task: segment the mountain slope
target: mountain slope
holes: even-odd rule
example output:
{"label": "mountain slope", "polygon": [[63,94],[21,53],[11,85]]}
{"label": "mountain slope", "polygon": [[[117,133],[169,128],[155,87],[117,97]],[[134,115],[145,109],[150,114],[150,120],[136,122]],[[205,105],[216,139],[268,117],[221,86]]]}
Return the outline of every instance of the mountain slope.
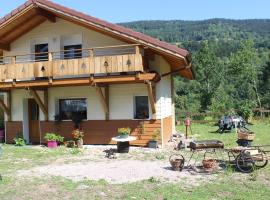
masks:
{"label": "mountain slope", "polygon": [[205,40],[209,40],[223,43],[227,45],[235,44],[233,46],[238,44],[239,40],[244,40],[250,38],[254,40],[256,48],[266,48],[270,49],[270,19],[263,19],[241,20],[219,19],[208,19],[210,20],[194,21],[183,21],[179,20],[161,21],[160,20],[154,21],[140,21],[124,23],[119,24],[121,25],[152,36],[164,41],[177,44],[186,48],[192,51],[197,49],[200,42]]}

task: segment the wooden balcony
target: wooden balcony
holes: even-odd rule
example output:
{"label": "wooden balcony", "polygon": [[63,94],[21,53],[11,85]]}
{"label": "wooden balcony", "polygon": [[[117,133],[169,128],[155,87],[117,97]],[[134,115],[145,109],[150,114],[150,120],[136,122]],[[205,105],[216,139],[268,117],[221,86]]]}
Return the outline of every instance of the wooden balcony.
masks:
{"label": "wooden balcony", "polygon": [[98,75],[119,74],[125,72],[143,72],[143,53],[138,45],[123,45],[119,46],[113,46],[82,49],[77,49],[72,51],[49,52],[37,54],[28,54],[2,57],[0,67],[0,83],[15,82],[22,82],[42,80],[48,78],[52,79],[77,78],[88,77]]}

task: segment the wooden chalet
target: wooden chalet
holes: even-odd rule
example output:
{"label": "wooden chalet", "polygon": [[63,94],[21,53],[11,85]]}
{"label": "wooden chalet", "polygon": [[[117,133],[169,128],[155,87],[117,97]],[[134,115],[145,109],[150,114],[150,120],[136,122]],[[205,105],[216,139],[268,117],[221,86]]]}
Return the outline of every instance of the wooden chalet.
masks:
{"label": "wooden chalet", "polygon": [[22,134],[27,141],[34,144],[44,142],[43,137],[46,132],[56,132],[70,140],[73,128],[72,115],[79,114],[83,119],[81,127],[85,133],[84,144],[112,144],[111,138],[117,134],[117,129],[121,127],[130,127],[133,135],[138,139],[130,144],[146,146],[155,129],[161,129],[160,143],[166,144],[174,130],[174,109],[172,75],[179,75],[189,79],[193,79],[193,74],[189,52],[172,45],[123,27],[90,16],[62,6],[46,0],[30,0],[11,12],[0,20],[0,89],[5,98],[0,101],[0,106],[5,113],[5,130],[7,143],[12,143],[17,134]]}

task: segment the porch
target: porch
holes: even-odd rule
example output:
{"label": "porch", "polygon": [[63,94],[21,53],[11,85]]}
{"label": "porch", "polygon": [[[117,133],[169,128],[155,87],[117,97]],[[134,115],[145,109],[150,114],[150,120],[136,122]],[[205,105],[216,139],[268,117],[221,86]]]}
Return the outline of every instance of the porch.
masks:
{"label": "porch", "polygon": [[[47,132],[53,132],[64,136],[66,141],[72,139],[71,131],[74,130],[74,124],[70,116],[72,112],[66,114],[59,110],[67,108],[61,108],[62,102],[66,100],[65,105],[69,104],[78,105],[86,110],[80,110],[81,114],[85,116],[80,126],[85,135],[84,140],[84,144],[116,144],[110,139],[117,135],[117,128],[127,127],[131,127],[131,135],[137,137],[136,141],[131,142],[131,145],[143,146],[147,145],[153,134],[156,129],[161,129],[161,120],[157,114],[155,103],[152,111],[149,95],[153,95],[148,88],[148,83],[131,83],[129,84],[113,84],[102,87],[96,86],[49,87],[44,89],[28,89],[14,88],[8,91],[6,100],[9,99],[10,106],[6,105],[5,100],[0,104],[7,108],[6,116],[7,121],[5,122],[6,130],[6,143],[13,143],[13,139],[19,134],[22,134],[25,139],[30,143],[35,144],[45,144],[44,137]],[[138,100],[146,99],[147,113],[145,117],[141,117],[135,110],[143,110],[136,107],[136,97],[142,97]],[[61,120],[57,119],[56,116],[61,114],[63,116]],[[162,143],[162,137],[159,142]]]}

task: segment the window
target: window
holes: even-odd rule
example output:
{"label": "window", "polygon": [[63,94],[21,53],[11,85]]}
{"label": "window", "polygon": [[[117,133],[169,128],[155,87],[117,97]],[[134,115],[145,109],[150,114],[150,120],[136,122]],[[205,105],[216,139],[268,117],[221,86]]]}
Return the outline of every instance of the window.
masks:
{"label": "window", "polygon": [[134,106],[135,106],[134,119],[148,119],[149,117],[149,112],[148,97],[146,96],[135,96],[135,97],[134,101],[135,99]]}
{"label": "window", "polygon": [[67,45],[69,46],[64,46],[64,59],[71,59],[78,58],[82,58],[82,45]]}
{"label": "window", "polygon": [[81,119],[87,119],[87,106],[86,99],[60,99],[59,102],[59,113],[62,120],[70,120],[74,117],[73,116],[79,115],[83,118]]}
{"label": "window", "polygon": [[35,47],[35,61],[48,61],[48,43],[44,43],[46,44],[36,44]]}

